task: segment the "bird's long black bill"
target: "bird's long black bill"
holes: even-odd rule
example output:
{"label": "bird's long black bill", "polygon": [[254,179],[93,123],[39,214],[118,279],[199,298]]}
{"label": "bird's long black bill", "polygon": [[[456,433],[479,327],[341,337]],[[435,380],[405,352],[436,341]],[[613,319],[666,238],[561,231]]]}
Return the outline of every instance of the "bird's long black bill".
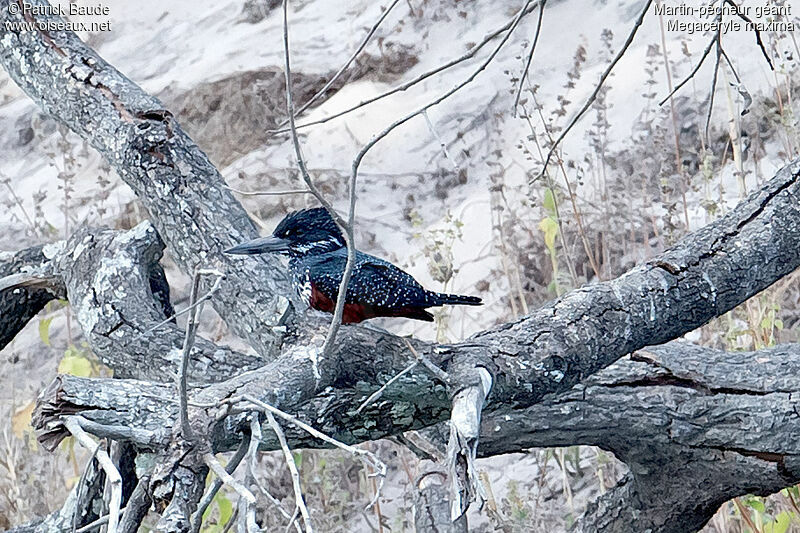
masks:
{"label": "bird's long black bill", "polygon": [[289,250],[289,241],[287,240],[272,236],[269,236],[246,242],[225,250],[223,253],[237,255],[253,255],[267,253],[283,252]]}

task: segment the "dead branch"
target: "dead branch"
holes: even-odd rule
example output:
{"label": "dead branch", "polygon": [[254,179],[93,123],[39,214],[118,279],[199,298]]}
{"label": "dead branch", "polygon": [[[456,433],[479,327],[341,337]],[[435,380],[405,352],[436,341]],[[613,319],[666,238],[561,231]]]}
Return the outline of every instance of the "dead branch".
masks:
{"label": "dead branch", "polygon": [[248,533],[253,533],[258,530],[255,521],[255,497],[249,489],[234,479],[220,463],[212,453],[205,453],[202,458],[206,464],[222,481],[233,489],[245,503],[245,512],[246,528],[242,531]]}
{"label": "dead branch", "polygon": [[347,60],[331,78],[327,83],[308,100],[289,118],[280,123],[275,129],[279,129],[285,126],[292,120],[301,115],[306,110],[320,97],[326,93],[341,76],[365,48],[380,26],[399,2],[401,0],[394,0],[381,14],[356,49]]}
{"label": "dead branch", "polygon": [[615,66],[624,55],[629,47],[632,43],[638,30],[641,26],[645,16],[650,8],[653,0],[647,0],[641,12],[623,45],[601,76],[592,93],[569,123],[562,131],[550,148],[544,161],[542,169],[539,175],[540,179],[546,172],[551,159],[561,142],[580,119],[583,115],[591,106],[600,92],[605,82],[611,74]]}
{"label": "dead branch", "polygon": [[[278,441],[291,476],[295,499],[295,515],[298,511],[303,519],[306,533],[313,533],[313,527],[308,509],[305,502],[298,470],[295,463],[294,458],[288,445],[283,430],[274,417],[271,411],[267,410],[265,413],[266,419],[270,427],[275,434]],[[290,523],[287,527],[288,530],[294,522],[294,517],[291,517]]]}
{"label": "dead branch", "polygon": [[422,474],[416,481],[416,491],[414,501],[414,525],[417,533],[464,533],[468,531],[466,514],[454,521],[451,518],[451,511],[447,475],[443,472],[434,470]]}
{"label": "dead branch", "polygon": [[[59,251],[53,253],[50,268],[69,292],[72,307],[92,351],[105,364],[114,369],[115,376],[160,381],[166,381],[180,363],[185,334],[176,324],[164,318],[173,315],[169,299],[169,289],[158,261],[161,257],[163,244],[151,223],[145,222],[126,232],[89,229],[78,230]],[[194,384],[221,381],[242,370],[261,366],[264,361],[261,357],[243,354],[214,344],[204,339],[196,339],[192,347],[187,377]]]}
{"label": "dead branch", "polygon": [[528,74],[539,37],[543,18],[544,9],[546,4],[546,0],[541,0],[539,3],[539,15],[537,21],[536,32],[527,55],[527,58],[521,75],[519,79],[512,109],[512,115],[516,117],[517,110],[525,81]]}
{"label": "dead branch", "polygon": [[64,426],[81,445],[92,453],[97,460],[104,471],[111,487],[111,495],[109,503],[109,508],[107,533],[117,533],[122,501],[122,479],[119,472],[106,451],[100,448],[102,444],[94,442],[91,438],[81,426],[81,417],[75,416],[73,417],[67,417],[64,422]]}
{"label": "dead branch", "polygon": [[[297,125],[297,129],[301,129],[315,125],[322,124],[345,115],[370,104],[397,93],[402,92],[433,76],[471,59],[487,44],[508,30],[514,23],[513,19],[491,32],[478,43],[461,56],[436,67],[422,74],[415,78],[377,96],[365,100],[340,112],[332,114],[321,119]],[[539,5],[538,0],[528,4],[524,11],[523,16],[528,14]],[[274,134],[290,132],[290,129],[277,129],[270,132]]]}
{"label": "dead branch", "polygon": [[119,524],[119,533],[136,533],[147,514],[152,501],[148,492],[148,487],[150,480],[150,474],[141,477],[129,499],[125,508]]}
{"label": "dead branch", "polygon": [[[199,504],[191,519],[191,532],[195,533],[199,532],[202,525],[202,519],[205,512],[211,504],[224,483],[223,477],[217,476],[203,495]],[[253,439],[249,433],[245,433],[239,447],[226,465],[225,469],[228,474],[233,474],[247,453]]]}
{"label": "dead branch", "polygon": [[[778,346],[755,352],[726,352],[674,341],[666,345],[647,348],[593,376],[567,394],[557,396],[536,406],[483,419],[480,453],[505,453],[533,446],[597,445],[612,452],[629,466],[631,474],[590,507],[576,530],[582,532],[625,532],[647,530],[660,533],[696,532],[726,500],[748,493],[767,495],[800,481],[800,446],[785,437],[800,429],[796,391],[800,386],[794,367],[800,367],[800,345]],[[447,438],[443,427],[439,439]],[[744,423],[741,413],[748,413]]]}
{"label": "dead branch", "polygon": [[[199,326],[198,317],[201,312],[204,301],[209,300],[218,289],[224,274],[216,270],[197,268],[194,274],[190,292],[190,299],[188,308],[191,312],[186,327],[186,332],[181,353],[179,369],[176,380],[180,404],[180,418],[182,437],[187,440],[193,440],[188,414],[188,369],[191,351],[195,343],[197,330]],[[198,297],[200,281],[202,275],[214,275],[216,279],[213,285],[205,295]]]}
{"label": "dead branch", "polygon": [[[225,187],[222,176],[158,100],[144,92],[68,31],[39,32],[41,31],[5,30],[0,45],[0,62],[18,85],[47,112],[81,136],[102,155],[136,193],[152,217],[152,221],[182,270],[190,275],[198,264],[223,271],[226,275],[213,302],[215,308],[237,334],[252,344],[263,358],[273,357],[283,332],[275,327],[289,311],[289,285],[287,277],[277,258],[265,257],[257,261],[234,261],[221,252],[234,244],[257,237],[256,229],[244,210]],[[25,25],[24,15],[8,7],[16,0],[0,0],[0,21]],[[38,22],[63,25],[63,21],[54,14],[35,15]]]}
{"label": "dead branch", "polygon": [[288,0],[283,0],[283,28],[287,109],[292,139],[295,151],[297,163],[304,181],[309,189],[331,216],[343,234],[347,251],[347,259],[345,269],[338,291],[339,297],[334,310],[329,329],[322,348],[322,356],[329,356],[334,342],[342,319],[347,290],[355,259],[354,228],[355,198],[356,198],[355,177],[350,178],[349,186],[350,204],[347,221],[343,220],[333,207],[322,195],[311,179],[305,164],[295,124],[291,77],[288,14]]}
{"label": "dead branch", "polygon": [[[277,415],[293,424],[304,431],[327,444],[343,450],[348,453],[360,459],[366,464],[372,468],[373,472],[366,477],[378,477],[380,481],[372,501],[365,507],[368,509],[376,504],[385,480],[387,469],[386,465],[372,452],[368,450],[354,447],[333,438],[305,423],[295,417],[257,399],[249,395],[244,395],[240,398],[232,398],[229,402],[235,405],[240,402],[250,402],[266,415]],[[274,425],[270,424],[274,431]]]}
{"label": "dead branch", "polygon": [[3,319],[0,323],[0,349],[6,346],[28,322],[33,317],[53,298],[63,298],[67,295],[62,284],[54,285],[50,291],[46,287],[20,286],[21,281],[48,279],[49,260],[45,253],[52,253],[58,246],[45,247],[38,246],[15,253],[0,251],[0,315]]}

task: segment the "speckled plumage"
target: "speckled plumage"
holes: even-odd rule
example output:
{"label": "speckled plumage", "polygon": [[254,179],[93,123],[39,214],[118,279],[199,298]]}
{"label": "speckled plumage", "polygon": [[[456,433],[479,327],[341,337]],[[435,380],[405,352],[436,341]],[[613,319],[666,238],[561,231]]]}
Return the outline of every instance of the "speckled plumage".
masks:
{"label": "speckled plumage", "polygon": [[[228,253],[249,254],[276,252],[289,256],[289,266],[295,290],[310,307],[332,313],[338,296],[338,290],[346,266],[347,254],[343,236],[325,209],[315,208],[292,213],[281,221],[271,237],[255,240],[230,249]],[[433,316],[424,309],[448,304],[481,305],[481,298],[438,293],[426,290],[409,274],[383,259],[358,251],[345,300],[344,323],[357,322],[379,316],[399,316],[432,322]]]}

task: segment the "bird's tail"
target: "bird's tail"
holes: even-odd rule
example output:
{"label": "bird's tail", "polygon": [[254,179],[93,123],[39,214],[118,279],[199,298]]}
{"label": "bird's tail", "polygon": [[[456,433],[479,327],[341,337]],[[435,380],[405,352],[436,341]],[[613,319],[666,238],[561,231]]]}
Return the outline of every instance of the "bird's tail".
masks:
{"label": "bird's tail", "polygon": [[434,298],[437,303],[433,305],[442,305],[446,304],[455,305],[474,305],[472,306],[482,305],[482,301],[480,297],[461,295],[438,293],[434,293]]}

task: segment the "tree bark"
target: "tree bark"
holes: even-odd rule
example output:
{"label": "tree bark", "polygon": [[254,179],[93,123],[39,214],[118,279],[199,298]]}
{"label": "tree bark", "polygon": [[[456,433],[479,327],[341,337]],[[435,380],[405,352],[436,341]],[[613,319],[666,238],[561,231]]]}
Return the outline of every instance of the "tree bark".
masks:
{"label": "tree bark", "polygon": [[[280,341],[280,330],[274,329],[287,311],[288,277],[276,258],[266,257],[249,261],[231,259],[221,253],[226,247],[258,236],[255,228],[242,207],[225,187],[221,175],[157,99],[149,95],[107,63],[71,32],[14,30],[6,27],[0,37],[0,61],[13,80],[45,111],[77,133],[100,153],[136,193],[147,209],[155,226],[184,272],[192,273],[197,265],[222,269],[228,274],[212,304],[237,334],[246,339],[264,356],[269,356]],[[28,11],[8,8],[18,0],[0,0],[0,24],[7,22],[14,24],[35,21]],[[36,15],[35,22],[63,22],[56,15]],[[49,5],[41,0],[26,2],[35,6]]]}
{"label": "tree bark", "polygon": [[[163,514],[157,530],[183,531],[202,490],[206,469],[198,460],[198,450],[228,451],[239,444],[250,405],[241,398],[247,395],[284,410],[344,442],[355,443],[433,426],[450,417],[452,403],[469,394],[476,405],[466,425],[480,421],[483,396],[489,394],[477,453],[498,454],[540,446],[594,444],[613,451],[628,464],[632,473],[593,507],[580,526],[585,531],[639,531],[691,531],[706,521],[722,500],[744,492],[771,492],[798,480],[797,406],[798,383],[792,379],[800,368],[794,346],[751,354],[733,375],[728,360],[740,361],[740,356],[676,344],[640,351],[678,337],[730,310],[800,266],[800,158],[792,162],[725,216],[683,239],[678,245],[616,279],[576,289],[527,316],[450,346],[409,340],[363,327],[342,327],[332,354],[321,354],[325,325],[306,316],[291,320],[286,269],[274,258],[234,260],[220,253],[228,245],[256,236],[253,225],[225,187],[220,174],[161,104],[101,59],[70,32],[6,31],[0,38],[0,61],[20,87],[47,111],[88,141],[113,165],[147,207],[157,233],[146,222],[127,232],[87,231],[77,233],[46,261],[34,254],[24,261],[39,262],[61,281],[93,351],[123,379],[94,379],[60,376],[42,393],[34,418],[42,444],[51,449],[66,435],[62,416],[79,414],[92,434],[130,443],[140,450],[158,451],[160,462],[150,483],[155,505]],[[199,339],[191,353],[190,421],[197,440],[194,448],[175,434],[178,404],[173,385],[162,382],[177,362],[182,334],[173,323],[159,324],[169,312],[168,288],[157,263],[163,247],[158,234],[187,274],[199,266],[216,268],[226,275],[212,303],[230,327],[257,350],[254,357]],[[0,339],[12,337],[34,313],[40,302],[5,291],[0,301],[17,315],[3,314]],[[369,407],[357,409],[368,396],[414,361],[414,352],[448,372],[447,380],[421,363],[389,387]],[[321,443],[289,424],[286,433],[293,447],[316,447]],[[0,22],[24,20],[7,8],[11,0],[0,0]],[[265,428],[262,448],[274,449],[272,432]],[[763,357],[781,359],[782,368],[758,363]],[[634,360],[614,363],[635,351]]]}
{"label": "tree bark", "polygon": [[[41,311],[48,302],[57,297],[65,297],[63,290],[49,290],[45,288],[23,287],[0,289],[0,346],[0,350],[13,340],[19,331],[26,325],[28,321]],[[42,250],[44,246],[38,246],[14,253],[0,253],[0,279],[19,273],[38,270],[47,260]]]}

